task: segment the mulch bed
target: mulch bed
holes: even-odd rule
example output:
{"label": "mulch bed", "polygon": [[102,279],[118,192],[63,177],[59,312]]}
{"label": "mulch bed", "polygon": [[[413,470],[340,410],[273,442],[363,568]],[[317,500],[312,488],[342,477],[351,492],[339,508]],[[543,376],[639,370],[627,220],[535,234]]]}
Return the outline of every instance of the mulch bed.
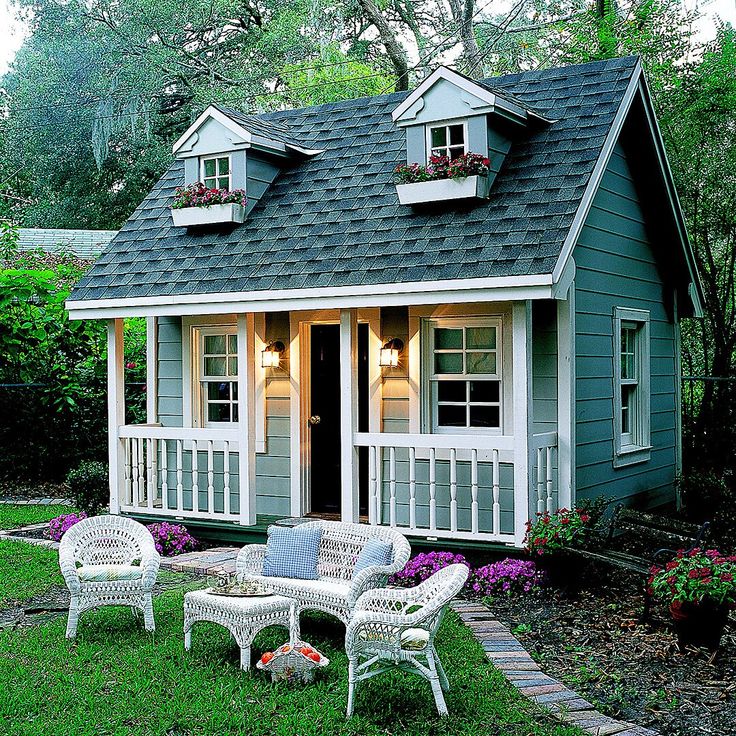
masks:
{"label": "mulch bed", "polygon": [[736,621],[732,618],[719,651],[714,654],[706,650],[679,651],[668,613],[663,607],[656,605],[649,623],[637,624],[643,605],[643,596],[636,592],[642,582],[618,573],[600,582],[598,589],[572,596],[549,590],[537,594],[507,599],[495,599],[489,604],[495,616],[511,628],[514,634],[550,676],[557,678],[598,706],[605,714],[659,731],[664,736],[697,736],[703,734],[736,734]]}
{"label": "mulch bed", "polygon": [[45,498],[58,499],[65,499],[69,498],[70,492],[68,486],[63,483],[40,482],[36,483],[26,483],[15,481],[0,481],[0,498],[6,498],[16,500],[24,500]]}

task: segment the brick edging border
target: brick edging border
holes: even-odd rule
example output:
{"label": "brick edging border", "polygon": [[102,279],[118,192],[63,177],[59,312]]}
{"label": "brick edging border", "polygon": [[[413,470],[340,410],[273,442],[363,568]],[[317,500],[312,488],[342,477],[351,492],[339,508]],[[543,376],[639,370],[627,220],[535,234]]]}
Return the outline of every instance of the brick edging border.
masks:
{"label": "brick edging border", "polygon": [[561,682],[545,674],[507,627],[495,620],[490,610],[482,604],[456,601],[451,605],[483,648],[487,657],[521,693],[565,723],[577,726],[593,736],[658,736],[657,732],[631,723],[617,720],[604,715],[595,709],[593,705]]}

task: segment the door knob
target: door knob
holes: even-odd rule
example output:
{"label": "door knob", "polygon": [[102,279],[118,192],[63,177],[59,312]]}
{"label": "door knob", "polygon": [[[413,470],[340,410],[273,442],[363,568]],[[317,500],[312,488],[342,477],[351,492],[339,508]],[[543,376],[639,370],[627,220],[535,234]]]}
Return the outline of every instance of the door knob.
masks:
{"label": "door knob", "polygon": [[308,421],[309,425],[314,426],[319,425],[321,421],[321,417],[318,415],[313,415],[309,417]]}

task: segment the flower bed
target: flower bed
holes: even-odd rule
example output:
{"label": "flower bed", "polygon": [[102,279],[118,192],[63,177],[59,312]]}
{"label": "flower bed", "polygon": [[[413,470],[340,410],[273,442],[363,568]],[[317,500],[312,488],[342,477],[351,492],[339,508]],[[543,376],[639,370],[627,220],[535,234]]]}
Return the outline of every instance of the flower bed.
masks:
{"label": "flower bed", "polygon": [[51,519],[49,523],[48,528],[44,530],[43,535],[46,538],[56,542],[59,542],[66,531],[74,525],[88,516],[85,512],[64,514]]}
{"label": "flower bed", "polygon": [[147,526],[153,537],[156,549],[162,556],[172,556],[195,550],[198,546],[198,542],[188,531],[185,526],[174,524],[167,522],[161,522],[152,524]]}
{"label": "flower bed", "polygon": [[230,223],[242,223],[245,216],[245,206],[247,202],[245,190],[210,189],[200,182],[186,187],[180,187],[176,189],[171,209],[174,226],[188,226]]}

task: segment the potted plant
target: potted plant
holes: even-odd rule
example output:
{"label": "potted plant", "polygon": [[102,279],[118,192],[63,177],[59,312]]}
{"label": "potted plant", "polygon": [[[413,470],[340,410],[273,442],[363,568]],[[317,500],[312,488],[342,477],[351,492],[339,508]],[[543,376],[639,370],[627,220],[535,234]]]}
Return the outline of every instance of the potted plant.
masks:
{"label": "potted plant", "polygon": [[418,163],[405,164],[395,167],[394,176],[398,196],[401,204],[415,204],[439,201],[470,199],[488,199],[489,183],[488,177],[490,162],[488,158],[476,153],[467,153],[452,160],[445,156],[431,156],[428,165],[424,166]]}
{"label": "potted plant", "polygon": [[736,605],[736,556],[726,556],[715,550],[703,550],[696,548],[689,552],[679,551],[674,559],[662,567],[653,567],[649,581],[649,594],[668,602],[681,649],[688,645],[707,647],[712,650],[717,649],[731,609]]}
{"label": "potted plant", "polygon": [[207,188],[203,183],[197,183],[184,187],[178,187],[175,192],[173,203],[171,207],[172,219],[175,226],[185,227],[227,223],[242,223],[245,217],[246,193],[241,189],[232,190]]}
{"label": "potted plant", "polygon": [[549,581],[553,586],[568,590],[576,590],[581,584],[584,560],[579,554],[571,554],[571,550],[582,548],[592,527],[590,512],[583,508],[570,509],[562,508],[554,512],[537,513],[535,519],[527,521],[525,543],[530,554],[538,558],[539,564],[545,569]]}

